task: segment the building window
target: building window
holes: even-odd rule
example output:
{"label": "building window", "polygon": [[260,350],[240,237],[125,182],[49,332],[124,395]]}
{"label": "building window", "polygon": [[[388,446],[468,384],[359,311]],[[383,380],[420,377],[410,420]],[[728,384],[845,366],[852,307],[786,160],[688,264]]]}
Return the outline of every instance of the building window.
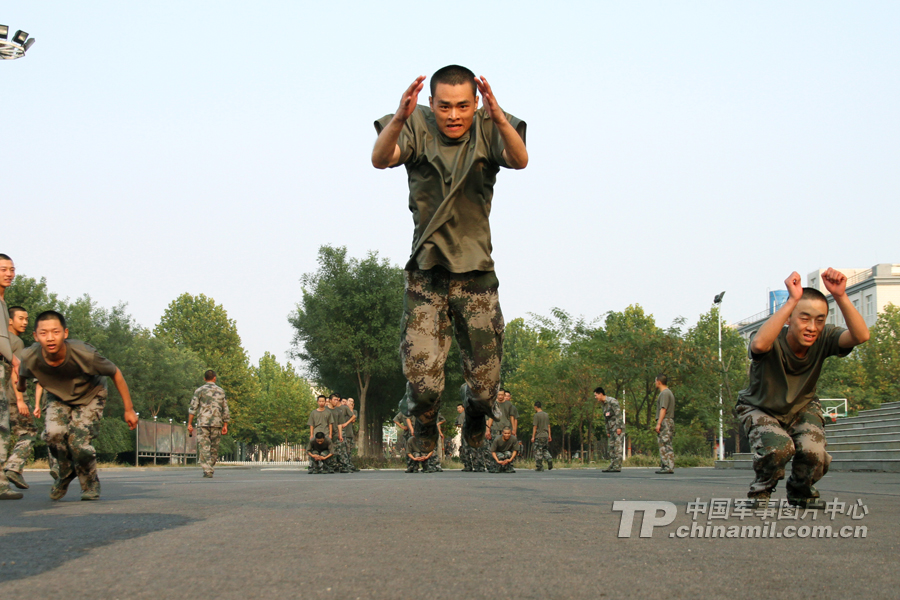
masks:
{"label": "building window", "polygon": [[858,313],[859,311],[859,299],[854,299],[852,302],[854,307]]}
{"label": "building window", "polygon": [[875,312],[875,308],[873,294],[866,295],[866,302],[865,309],[867,318],[868,317],[874,316]]}

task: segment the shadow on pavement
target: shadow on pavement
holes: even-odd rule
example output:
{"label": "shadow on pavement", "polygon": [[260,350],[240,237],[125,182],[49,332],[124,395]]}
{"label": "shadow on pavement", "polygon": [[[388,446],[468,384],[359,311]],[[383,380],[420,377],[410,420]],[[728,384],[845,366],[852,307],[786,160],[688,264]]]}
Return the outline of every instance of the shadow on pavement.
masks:
{"label": "shadow on pavement", "polygon": [[8,582],[49,571],[85,554],[94,548],[160,531],[181,527],[196,520],[191,518],[175,514],[144,513],[69,515],[54,515],[43,512],[29,516],[25,514],[11,515],[7,510],[0,526],[0,582]]}

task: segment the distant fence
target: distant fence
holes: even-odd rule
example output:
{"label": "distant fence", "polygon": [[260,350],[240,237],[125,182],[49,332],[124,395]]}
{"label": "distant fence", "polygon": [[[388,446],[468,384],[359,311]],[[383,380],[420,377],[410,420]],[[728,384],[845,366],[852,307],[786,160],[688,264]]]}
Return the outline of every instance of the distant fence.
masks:
{"label": "distant fence", "polygon": [[197,438],[188,434],[186,425],[172,422],[139,419],[138,426],[135,431],[135,465],[139,464],[139,458],[152,458],[155,465],[161,459],[171,464],[187,463],[188,459],[197,460]]}
{"label": "distant fence", "polygon": [[302,462],[305,466],[308,459],[305,446],[299,443],[285,443],[275,446],[256,444],[248,444],[238,443],[233,454],[224,455],[220,458],[219,463],[244,465],[257,464],[282,465],[295,465]]}

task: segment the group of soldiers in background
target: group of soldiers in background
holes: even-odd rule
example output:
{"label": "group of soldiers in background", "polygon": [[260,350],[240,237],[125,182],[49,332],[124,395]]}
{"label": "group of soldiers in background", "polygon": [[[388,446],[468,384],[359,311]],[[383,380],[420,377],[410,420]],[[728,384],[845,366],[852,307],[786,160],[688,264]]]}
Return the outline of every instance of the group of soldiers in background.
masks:
{"label": "group of soldiers in background", "polygon": [[352,452],[355,447],[355,436],[353,424],[358,420],[358,412],[354,410],[354,400],[350,398],[343,399],[337,394],[333,394],[329,397],[320,394],[317,398],[317,408],[311,412],[308,421],[310,429],[310,439],[307,449],[309,460],[309,474],[349,473],[360,471],[352,462]]}

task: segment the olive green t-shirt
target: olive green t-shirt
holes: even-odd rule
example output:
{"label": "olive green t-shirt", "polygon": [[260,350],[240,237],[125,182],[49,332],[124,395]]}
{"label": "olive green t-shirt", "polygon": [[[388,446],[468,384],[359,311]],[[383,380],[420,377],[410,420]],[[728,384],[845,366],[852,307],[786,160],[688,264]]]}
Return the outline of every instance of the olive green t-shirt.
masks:
{"label": "olive green t-shirt", "polygon": [[787,423],[811,401],[817,398],[817,384],[825,358],[832,356],[844,357],[850,354],[852,348],[846,349],[839,347],[839,338],[846,329],[832,325],[826,325],[817,340],[809,348],[805,357],[798,358],[788,345],[787,336],[788,328],[783,328],[771,349],[763,354],[755,354],[748,349],[751,360],[748,387],[738,393],[738,402],[758,407]]}
{"label": "olive green t-shirt", "polygon": [[323,411],[313,410],[310,414],[307,425],[313,427],[313,437],[316,433],[323,432],[327,438],[329,435],[329,428],[328,426],[331,421],[331,416],[327,407]]}
{"label": "olive green t-shirt", "polygon": [[[337,436],[338,426],[347,422],[353,415],[353,411],[351,411],[347,405],[339,405],[336,409],[331,409],[334,422],[334,426],[335,436]],[[352,423],[343,429],[343,436],[349,439],[353,439],[353,430]]]}
{"label": "olive green t-shirt", "polygon": [[533,420],[533,424],[537,429],[535,433],[535,440],[545,440],[549,439],[549,415],[543,411],[537,412],[536,410]]}
{"label": "olive green t-shirt", "polygon": [[63,363],[55,367],[48,364],[43,357],[40,345],[36,343],[23,351],[21,356],[20,377],[27,379],[35,378],[46,391],[51,393],[62,402],[74,406],[82,406],[88,404],[98,396],[105,393],[107,389],[106,377],[114,376],[117,371],[117,366],[104,357],[92,346],[78,340],[69,339],[64,342],[66,346],[66,355]]}
{"label": "olive green t-shirt", "polygon": [[670,389],[666,388],[660,392],[657,402],[657,420],[661,411],[664,407],[666,410],[665,419],[670,419],[674,420],[675,398]]}
{"label": "olive green t-shirt", "polygon": [[9,316],[6,303],[3,298],[0,298],[0,357],[10,363],[12,363],[13,353],[12,353],[10,336],[13,335],[8,331]]}
{"label": "olive green t-shirt", "polygon": [[[494,270],[489,219],[494,186],[500,167],[509,167],[502,155],[504,145],[498,129],[483,108],[476,109],[472,128],[459,139],[453,140],[440,133],[430,108],[419,105],[404,125],[397,143],[401,151],[399,163],[407,167],[409,191],[409,208],[413,215],[415,230],[410,258],[405,270],[427,270],[440,265],[453,273]],[[507,119],[525,142],[526,123],[506,113]],[[393,113],[374,122],[379,135],[392,118]]]}
{"label": "olive green t-shirt", "polygon": [[455,425],[460,427],[464,425],[465,419],[465,413],[459,413],[456,419],[455,424]]}
{"label": "olive green t-shirt", "polygon": [[502,436],[494,437],[491,443],[491,452],[505,452],[518,451],[518,441],[515,435],[511,435],[509,439],[504,441]]}
{"label": "olive green t-shirt", "polygon": [[332,453],[332,443],[326,434],[326,436],[322,445],[317,444],[314,438],[309,442],[307,449],[307,454],[316,454],[322,456],[327,456]]}
{"label": "olive green t-shirt", "polygon": [[501,417],[493,423],[492,430],[501,430],[506,427],[512,427],[511,417],[518,418],[518,411],[514,404],[510,401],[505,401],[501,403],[499,401],[496,405],[500,412]]}

